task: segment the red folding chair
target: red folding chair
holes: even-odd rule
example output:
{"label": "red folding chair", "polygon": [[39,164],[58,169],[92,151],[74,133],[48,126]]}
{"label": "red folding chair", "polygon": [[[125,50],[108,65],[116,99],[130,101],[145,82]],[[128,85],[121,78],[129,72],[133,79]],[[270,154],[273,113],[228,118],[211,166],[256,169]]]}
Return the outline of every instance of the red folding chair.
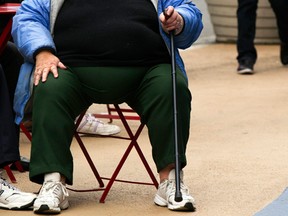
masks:
{"label": "red folding chair", "polygon": [[[3,51],[7,43],[11,37],[12,19],[12,17],[5,26],[1,34],[0,35],[0,54]],[[14,15],[19,7],[21,5],[18,3],[7,3],[0,5],[0,14],[3,15]]]}
{"label": "red folding chair", "polygon": [[[126,108],[122,108],[117,104],[112,105],[107,105],[108,114],[94,114],[95,117],[100,118],[107,118],[111,121],[114,119],[120,119],[129,137],[116,136],[114,135],[108,136],[111,137],[125,139],[130,140],[130,142],[118,164],[113,173],[111,177],[104,177],[99,174],[78,132],[75,132],[75,137],[88,162],[91,169],[99,184],[99,188],[82,190],[77,189],[69,188],[70,190],[78,192],[99,191],[103,191],[100,199],[100,203],[104,203],[107,196],[114,182],[130,183],[134,184],[149,185],[156,186],[156,190],[158,187],[158,183],[144,155],[137,141],[137,140],[141,133],[145,125],[141,123],[138,128],[134,135],[127,121],[128,120],[139,120],[140,122],[140,118],[132,109]],[[124,164],[130,153],[134,147],[144,166],[150,177],[152,182],[145,182],[125,180],[121,179],[117,179],[117,177]],[[76,128],[80,124],[81,120],[85,114],[84,111],[79,117],[76,123]],[[104,186],[103,180],[108,180],[108,185]],[[134,115],[124,115],[125,112],[134,113]],[[113,114],[114,111],[117,114]]]}
{"label": "red folding chair", "polygon": [[[94,114],[95,117],[99,118],[103,118],[110,119],[111,122],[114,119],[120,119],[129,137],[125,137],[116,135],[109,135],[109,137],[124,139],[129,140],[130,142],[118,164],[115,169],[111,177],[104,177],[100,175],[92,159],[79,134],[81,134],[75,130],[74,136],[82,151],[100,187],[89,189],[77,189],[70,187],[67,188],[72,191],[79,192],[104,191],[103,192],[100,199],[100,203],[104,203],[107,196],[114,182],[130,183],[134,184],[149,185],[156,186],[154,187],[158,188],[158,183],[143,153],[137,141],[145,125],[141,123],[138,128],[134,134],[133,133],[127,121],[128,120],[136,120],[140,121],[140,117],[130,108],[122,108],[117,104],[112,105],[107,105],[108,114]],[[133,148],[136,150],[142,162],[150,177],[152,182],[146,182],[134,181],[119,179],[117,177],[124,164],[130,153]],[[31,140],[31,135],[29,131],[25,127],[21,122],[20,127],[23,133]],[[86,112],[86,109],[78,118],[76,122],[75,128],[77,128]],[[108,182],[106,186],[102,180],[107,180]],[[129,116],[123,113],[134,113]]]}

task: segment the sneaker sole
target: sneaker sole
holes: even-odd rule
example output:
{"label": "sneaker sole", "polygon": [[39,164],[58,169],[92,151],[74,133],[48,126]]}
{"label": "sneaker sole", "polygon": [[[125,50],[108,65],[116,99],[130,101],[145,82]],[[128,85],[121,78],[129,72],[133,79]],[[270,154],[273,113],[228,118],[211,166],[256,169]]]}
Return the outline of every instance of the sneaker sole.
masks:
{"label": "sneaker sole", "polygon": [[51,210],[51,207],[50,209],[48,205],[42,205],[37,209],[34,208],[34,212],[38,214],[44,213],[45,214],[49,213],[50,214],[57,214],[61,212],[61,210],[58,206],[58,208],[52,208]]}
{"label": "sneaker sole", "polygon": [[120,127],[118,130],[110,131],[102,132],[94,133],[89,131],[81,130],[82,129],[76,131],[78,132],[80,136],[109,136],[119,134],[121,131]]}
{"label": "sneaker sole", "polygon": [[190,202],[187,202],[184,206],[180,206],[178,207],[174,205],[169,205],[168,203],[168,209],[172,210],[173,211],[182,211],[191,212],[195,212],[196,210],[195,206]]}
{"label": "sneaker sole", "polygon": [[120,130],[121,131],[107,133],[103,133],[99,134],[101,133],[97,133],[85,132],[77,131],[79,135],[79,136],[83,137],[81,136],[92,136],[90,137],[96,136],[94,137],[99,136],[112,136],[120,133],[122,131]]}
{"label": "sneaker sole", "polygon": [[59,205],[59,207],[51,208],[46,204],[42,204],[39,208],[36,208],[34,207],[33,211],[38,214],[58,214],[62,211],[60,210],[64,210],[68,209],[69,205],[69,202],[67,201],[64,202]]}
{"label": "sneaker sole", "polygon": [[254,74],[254,71],[250,69],[247,68],[242,70],[237,71],[238,74]]}
{"label": "sneaker sole", "polygon": [[3,205],[2,203],[0,206],[1,209],[17,210],[23,210],[28,209],[33,206],[34,202],[36,198],[31,201],[31,202],[24,205],[17,207],[19,206],[12,206],[14,207]]}
{"label": "sneaker sole", "polygon": [[157,194],[156,195],[154,199],[154,203],[158,206],[165,207],[168,205],[167,201]]}
{"label": "sneaker sole", "polygon": [[192,212],[196,211],[196,209],[192,202],[188,202],[183,206],[176,206],[172,204],[167,203],[167,201],[157,194],[156,195],[154,199],[154,202],[157,206],[166,207],[168,206],[168,210],[169,209],[173,211],[183,211]]}
{"label": "sneaker sole", "polygon": [[69,207],[61,208],[63,207],[59,208],[61,207],[54,208],[50,208],[48,205],[44,204],[42,205],[37,209],[33,208],[35,209],[33,211],[37,214],[58,214],[62,211],[60,210],[65,210]]}

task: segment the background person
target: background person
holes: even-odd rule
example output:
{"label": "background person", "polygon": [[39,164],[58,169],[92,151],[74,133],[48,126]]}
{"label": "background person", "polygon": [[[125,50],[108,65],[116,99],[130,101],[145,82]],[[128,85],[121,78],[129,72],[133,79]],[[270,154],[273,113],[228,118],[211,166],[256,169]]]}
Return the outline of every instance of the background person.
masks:
{"label": "background person", "polygon": [[[237,60],[239,64],[237,71],[240,74],[249,74],[254,73],[254,65],[257,59],[257,52],[254,43],[255,34],[256,30],[256,26],[257,8],[258,0],[238,0],[238,8],[237,12],[238,26],[238,30],[237,49],[238,53]],[[288,65],[288,12],[288,0],[269,0],[272,8],[275,14],[278,28],[279,36],[281,42],[280,47],[280,59],[283,65]]]}
{"label": "background person", "polygon": [[[9,42],[8,43],[2,53],[0,53],[0,123],[0,169],[16,161],[20,161],[19,148],[19,127],[14,122],[15,114],[13,110],[13,106],[14,94],[19,73],[20,67],[23,62],[23,58],[13,43]],[[0,171],[0,208],[9,209],[27,209],[32,206],[36,196],[35,194],[23,192],[10,184],[2,177],[2,171]],[[8,21],[11,17],[11,15],[6,15],[0,14],[0,33],[2,32]],[[7,1],[1,0],[0,4],[7,3],[19,3],[19,1]]]}

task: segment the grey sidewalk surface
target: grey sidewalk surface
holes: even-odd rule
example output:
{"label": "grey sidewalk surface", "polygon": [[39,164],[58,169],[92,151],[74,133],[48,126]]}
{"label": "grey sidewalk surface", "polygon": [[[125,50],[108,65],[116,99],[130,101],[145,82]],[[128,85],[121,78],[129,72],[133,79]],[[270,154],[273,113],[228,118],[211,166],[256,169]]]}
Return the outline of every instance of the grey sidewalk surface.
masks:
{"label": "grey sidewalk surface", "polygon": [[[190,87],[193,97],[192,107],[191,132],[187,151],[188,165],[185,169],[184,181],[189,186],[191,194],[195,197],[197,204],[197,211],[188,215],[203,216],[252,216],[258,212],[278,197],[288,185],[288,145],[287,141],[288,121],[287,109],[288,105],[288,88],[287,84],[288,70],[279,63],[279,47],[275,45],[257,45],[259,58],[255,67],[256,74],[246,76],[236,74],[237,63],[235,59],[236,53],[235,44],[206,44],[196,45],[182,53],[186,66]],[[114,183],[104,205],[99,203],[101,192],[90,192],[84,193],[70,192],[70,208],[60,214],[69,216],[110,215],[130,216],[139,215],[187,215],[187,213],[176,213],[154,205],[153,200],[156,189],[151,186],[136,185],[120,183]],[[111,174],[127,145],[127,141],[111,138],[83,137],[87,147],[101,174],[107,177]],[[74,156],[75,167],[73,188],[89,188],[98,186],[76,142],[74,140],[71,148]],[[120,173],[120,177],[130,180],[150,180],[135,151],[133,150]],[[15,173],[18,182],[16,186],[26,191],[38,192],[39,186],[30,182],[28,178],[28,173]],[[151,149],[145,128],[138,141],[153,171],[157,175],[151,155]],[[30,143],[21,133],[21,142],[20,147],[21,155],[29,157]],[[32,215],[31,211],[20,212],[0,210],[0,214],[5,216]],[[94,105],[90,108],[90,112],[105,112],[105,106],[99,105]],[[131,127],[135,130],[138,122],[131,121]],[[115,124],[121,125],[120,121],[114,120]],[[122,127],[122,135],[126,133]]]}

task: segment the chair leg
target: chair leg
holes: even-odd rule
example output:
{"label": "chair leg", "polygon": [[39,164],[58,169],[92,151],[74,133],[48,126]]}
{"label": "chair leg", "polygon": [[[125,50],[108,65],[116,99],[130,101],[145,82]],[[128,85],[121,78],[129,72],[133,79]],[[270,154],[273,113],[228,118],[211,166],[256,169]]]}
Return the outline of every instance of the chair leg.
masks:
{"label": "chair leg", "polygon": [[17,181],[14,175],[11,170],[9,165],[6,165],[4,168],[8,176],[12,183],[16,183]]}
{"label": "chair leg", "polygon": [[116,178],[127,158],[133,147],[135,147],[142,161],[154,184],[157,189],[158,187],[158,183],[154,175],[145,158],[137,142],[137,140],[142,131],[144,127],[144,124],[141,124],[138,129],[134,136],[118,104],[114,104],[116,110],[131,140],[131,141],[129,145],[119,163],[104,191],[99,202],[104,203],[107,195],[111,188]]}
{"label": "chair leg", "polygon": [[152,181],[156,188],[158,188],[158,183],[147,161],[143,153],[140,148],[138,143],[137,140],[144,127],[144,123],[143,125],[142,122],[135,134],[134,136],[130,128],[126,119],[121,111],[121,110],[118,104],[114,104],[116,110],[131,140],[131,145],[133,145],[136,149],[140,158],[144,165]]}
{"label": "chair leg", "polygon": [[15,163],[14,161],[14,164],[19,172],[25,172],[24,167],[23,169],[22,165],[20,161],[16,161]]}
{"label": "chair leg", "polygon": [[[115,181],[119,182],[139,184],[149,185],[153,185],[158,189],[158,183],[141,150],[137,141],[137,140],[141,133],[145,125],[141,123],[134,135],[127,121],[128,120],[140,120],[140,116],[136,116],[132,118],[127,118],[122,114],[126,111],[120,108],[118,104],[114,104],[115,109],[107,105],[108,113],[105,118],[116,118],[121,120],[123,125],[125,128],[129,138],[124,138],[130,140],[130,142],[115,170],[110,178],[100,176],[86,148],[79,135],[76,130],[74,135],[92,170],[97,180],[102,188],[84,190],[80,190],[70,189],[70,190],[78,192],[97,191],[103,190],[103,192],[100,199],[100,203],[104,203],[107,196],[112,186]],[[131,151],[134,146],[136,150],[151,179],[153,183],[142,182],[128,181],[117,179],[119,173]],[[85,113],[79,116],[79,117],[76,123],[76,129]],[[111,117],[111,111],[116,111],[118,115]],[[105,188],[102,180],[108,180],[108,184]],[[114,137],[115,138],[123,138],[121,137]],[[128,111],[131,112],[131,109]]]}
{"label": "chair leg", "polygon": [[32,140],[32,135],[31,134],[26,128],[23,124],[24,123],[20,123],[20,128],[22,131],[31,142]]}
{"label": "chair leg", "polygon": [[[112,114],[111,107],[110,109],[110,104],[105,105],[107,106],[108,115],[111,116]],[[109,121],[110,124],[111,122],[112,124],[113,120],[110,116]]]}
{"label": "chair leg", "polygon": [[95,177],[99,184],[99,187],[102,188],[104,187],[104,184],[90,156],[84,144],[77,131],[77,129],[87,110],[86,110],[80,114],[76,122],[75,127],[76,128],[74,133],[74,137],[75,137],[82,151],[85,156],[86,159],[90,166]]}
{"label": "chair leg", "polygon": [[153,183],[156,188],[157,190],[158,188],[158,182],[155,177],[155,176],[152,171],[144,155],[139,146],[137,142],[134,145],[135,148],[138,153],[139,156],[147,171]]}
{"label": "chair leg", "polygon": [[87,150],[80,137],[78,133],[75,133],[74,135],[82,151],[85,156],[86,159],[89,164],[90,168],[91,168],[94,175],[99,184],[99,187],[103,188],[104,186],[104,184],[91,158]]}
{"label": "chair leg", "polygon": [[[141,124],[132,139],[129,145],[117,166],[104,191],[100,199],[100,203],[105,203],[105,200],[114,182],[117,181],[116,179],[127,158],[131,151],[133,147],[135,147],[145,167],[148,172],[153,183],[143,183],[137,182],[139,183],[133,182],[129,182],[132,183],[150,185],[155,185],[156,188],[158,188],[158,183],[154,175],[145,158],[136,140],[137,140],[140,134],[144,127],[144,124]],[[132,134],[132,132],[130,128],[127,129],[131,132],[128,132]],[[126,181],[121,181],[124,182],[128,182]]]}

